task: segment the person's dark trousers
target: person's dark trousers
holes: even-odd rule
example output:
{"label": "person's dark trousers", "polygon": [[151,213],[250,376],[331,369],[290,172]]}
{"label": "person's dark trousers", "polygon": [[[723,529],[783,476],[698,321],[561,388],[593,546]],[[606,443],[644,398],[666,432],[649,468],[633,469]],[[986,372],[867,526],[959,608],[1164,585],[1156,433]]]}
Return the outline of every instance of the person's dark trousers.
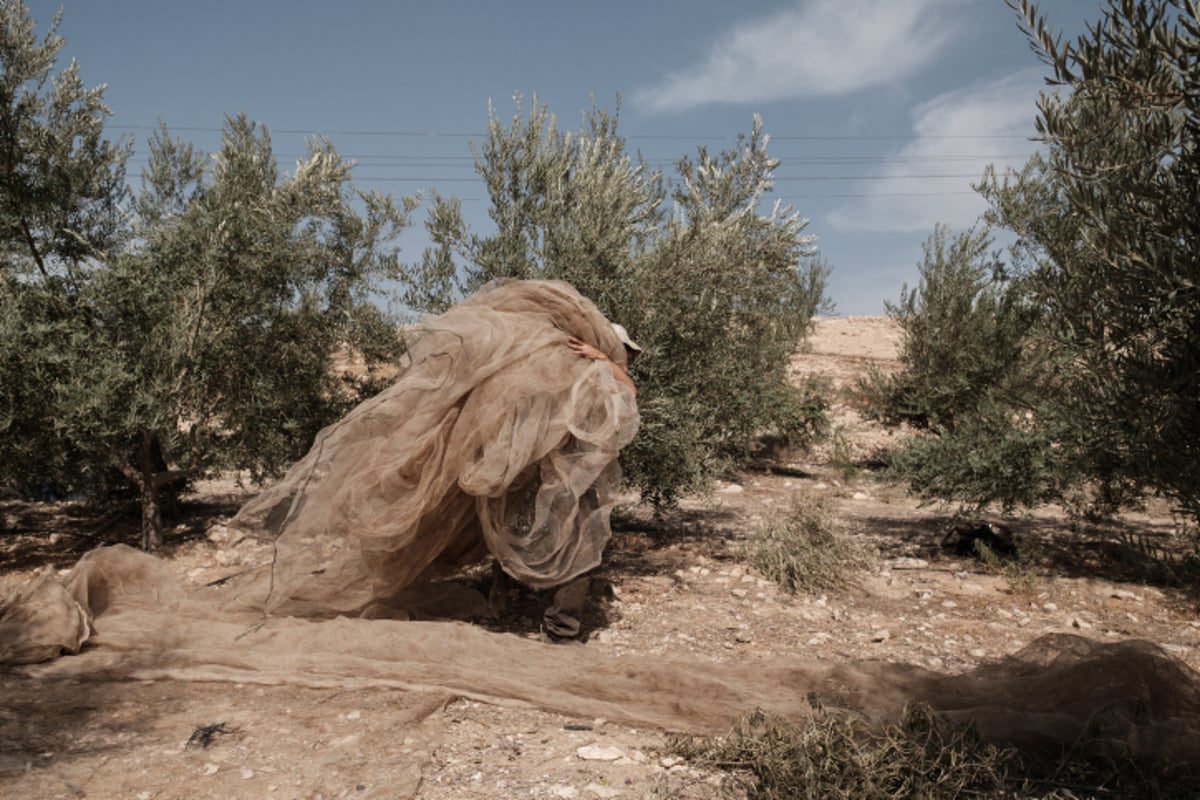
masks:
{"label": "person's dark trousers", "polygon": [[590,576],[583,575],[559,587],[555,591],[553,602],[543,614],[543,639],[552,643],[570,640],[578,640],[582,627],[583,612],[590,585]]}

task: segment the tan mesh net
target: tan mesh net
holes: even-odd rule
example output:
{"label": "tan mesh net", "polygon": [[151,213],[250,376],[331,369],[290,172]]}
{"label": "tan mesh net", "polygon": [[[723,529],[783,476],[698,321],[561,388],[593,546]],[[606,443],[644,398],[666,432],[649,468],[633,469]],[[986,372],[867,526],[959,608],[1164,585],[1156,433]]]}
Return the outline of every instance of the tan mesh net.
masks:
{"label": "tan mesh net", "polygon": [[[810,692],[828,705],[857,708],[876,716],[897,714],[906,702],[920,700],[954,718],[974,720],[988,739],[1030,747],[1065,747],[1086,739],[1096,750],[1200,763],[1200,681],[1195,673],[1154,645],[1135,641],[1100,643],[1073,636],[1044,636],[1012,656],[960,675],[944,675],[909,665],[881,662],[835,663],[786,659],[733,664],[607,656],[589,647],[555,647],[457,622],[368,619],[404,606],[404,586],[412,592],[439,568],[491,550],[514,576],[535,586],[553,585],[595,565],[606,538],[612,461],[637,424],[632,395],[617,387],[607,366],[581,360],[562,345],[568,330],[618,359],[624,356],[607,323],[590,304],[562,284],[500,286],[431,321],[413,349],[413,366],[394,387],[322,433],[310,454],[277,486],[246,507],[236,520],[276,542],[278,562],[238,584],[188,590],[166,562],[124,546],[89,552],[61,582],[50,574],[0,599],[0,661],[36,677],[188,680],[449,692],[472,698],[691,732],[721,732],[740,714],[758,706],[799,719],[810,712]],[[529,527],[512,523],[531,498]]]}
{"label": "tan mesh net", "polygon": [[798,720],[811,712],[810,694],[829,706],[856,708],[878,718],[898,714],[908,701],[923,701],[957,721],[973,720],[986,739],[1037,750],[1073,747],[1084,741],[1094,755],[1163,757],[1177,763],[1200,763],[1200,677],[1155,645],[1139,641],[1102,643],[1071,635],[1047,635],[1008,657],[959,675],[945,675],[910,665],[874,661],[842,664],[785,659],[734,664],[607,656],[589,648],[547,645],[457,622],[424,622],[342,617],[318,620],[222,610],[222,588],[186,592],[166,563],[132,548],[117,546],[96,550],[83,557],[64,583],[46,580],[40,597],[53,611],[15,632],[0,627],[11,640],[4,654],[27,653],[33,661],[87,639],[79,654],[20,668],[27,674],[43,678],[166,679],[343,688],[389,687],[415,692],[449,692],[474,699],[691,732],[720,732],[745,711],[759,706]]}

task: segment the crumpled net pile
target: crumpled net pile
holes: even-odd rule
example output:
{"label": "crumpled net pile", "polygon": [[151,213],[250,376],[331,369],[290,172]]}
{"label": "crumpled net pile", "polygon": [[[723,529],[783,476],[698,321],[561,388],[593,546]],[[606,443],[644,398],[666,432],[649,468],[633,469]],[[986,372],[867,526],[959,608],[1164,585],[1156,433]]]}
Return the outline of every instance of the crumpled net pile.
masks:
{"label": "crumpled net pile", "polygon": [[[458,622],[403,619],[397,598],[450,566],[491,551],[514,576],[535,586],[551,586],[595,565],[606,537],[612,460],[637,424],[633,397],[614,385],[609,365],[586,362],[563,347],[564,330],[574,331],[618,360],[624,356],[605,319],[567,287],[546,284],[551,300],[515,291],[502,303],[466,303],[431,321],[413,351],[413,365],[395,387],[322,433],[312,451],[282,482],[243,509],[236,520],[274,543],[278,562],[227,586],[191,587],[171,563],[122,545],[92,550],[65,577],[49,572],[0,596],[0,664],[40,680],[176,680],[357,689],[372,687],[458,696],[693,733],[723,732],[739,715],[760,707],[800,720],[812,712],[812,698],[880,718],[899,714],[907,702],[925,702],[951,720],[973,722],[988,740],[1038,750],[1087,747],[1096,755],[1153,757],[1200,765],[1200,675],[1157,646],[1143,641],[1100,642],[1066,634],[1043,636],[1013,654],[956,676],[882,660],[842,663],[779,657],[733,663],[646,655],[610,656],[589,647],[556,647]],[[541,316],[536,323],[513,325],[504,314]],[[530,510],[522,526],[513,521],[520,509]],[[462,437],[447,432],[464,424]]]}

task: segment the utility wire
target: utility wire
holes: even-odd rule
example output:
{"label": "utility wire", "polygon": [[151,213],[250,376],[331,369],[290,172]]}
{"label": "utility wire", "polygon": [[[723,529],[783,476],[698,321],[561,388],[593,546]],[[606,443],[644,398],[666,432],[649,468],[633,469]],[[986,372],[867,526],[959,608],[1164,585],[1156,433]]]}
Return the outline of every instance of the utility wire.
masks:
{"label": "utility wire", "polygon": [[[876,168],[897,165],[924,166],[1018,162],[1027,161],[1034,153],[1003,151],[994,153],[906,154],[808,154],[793,156],[773,154],[782,162],[772,180],[777,185],[816,182],[978,180],[982,175],[982,166],[978,172],[922,172],[899,174],[853,174],[848,171],[814,175],[786,174],[791,168],[816,167]],[[483,179],[476,174],[463,175],[461,169],[474,169],[474,155],[443,155],[414,153],[410,151],[397,153],[373,151],[339,154],[346,160],[355,163],[354,179],[365,184],[421,184],[424,189],[441,184],[479,184]],[[920,139],[957,140],[1031,140],[1025,136],[990,134],[951,134],[928,136],[904,135],[772,135],[771,141],[859,142],[910,141]],[[790,194],[774,193],[782,201],[841,198],[894,197],[926,197],[976,194],[966,190],[939,191],[845,192]],[[348,136],[441,139],[487,136],[483,133],[398,130],[333,130],[318,133],[327,137]],[[621,137],[627,140],[682,140],[696,142],[704,137],[669,134],[632,134]],[[149,156],[148,148],[135,146],[128,164],[134,171],[145,165]],[[439,173],[407,176],[377,172],[381,170],[400,170],[433,166]],[[221,133],[224,128],[212,126],[180,126],[167,129],[176,132]],[[648,167],[667,167],[678,163],[682,157],[641,158]],[[273,129],[272,134],[312,136],[319,132],[299,129]],[[159,126],[112,124],[112,128],[127,130],[157,130]],[[309,153],[283,152],[274,155],[280,161],[306,158]],[[463,202],[486,202],[482,197],[457,198]],[[364,175],[359,170],[370,170],[374,174]],[[442,172],[443,168],[459,173]]]}
{"label": "utility wire", "polygon": [[[770,139],[776,141],[900,141],[922,139],[955,140],[1017,140],[1032,141],[1032,136],[1015,134],[981,134],[893,134],[865,135],[827,134],[769,134]],[[267,126],[271,133],[284,135],[389,137],[404,138],[486,138],[487,132],[450,132],[427,130],[326,130],[271,128]],[[620,138],[627,140],[662,140],[707,141],[731,138],[726,135],[714,136],[698,136],[694,134],[620,134]],[[168,126],[168,131],[178,131],[220,133],[224,128],[211,126]],[[123,130],[159,130],[159,125],[110,123],[107,127]]]}

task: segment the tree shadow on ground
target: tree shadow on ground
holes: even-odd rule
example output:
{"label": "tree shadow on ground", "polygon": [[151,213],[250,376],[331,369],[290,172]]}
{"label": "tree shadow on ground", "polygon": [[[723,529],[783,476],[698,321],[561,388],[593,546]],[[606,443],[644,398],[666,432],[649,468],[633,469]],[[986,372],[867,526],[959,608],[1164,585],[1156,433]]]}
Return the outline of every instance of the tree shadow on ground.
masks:
{"label": "tree shadow on ground", "polygon": [[[48,566],[57,569],[69,568],[85,553],[98,547],[117,544],[140,546],[141,538],[139,510],[135,504],[124,504],[110,508],[101,508],[85,503],[63,502],[33,502],[9,500],[0,502],[0,575]],[[243,497],[231,495],[202,499],[183,499],[164,514],[164,526],[168,529],[162,555],[169,558],[181,546],[204,536],[213,521],[232,515],[240,507]]]}
{"label": "tree shadow on ground", "polygon": [[[650,578],[671,582],[670,576],[685,563],[684,552],[692,559],[699,553],[715,560],[732,560],[735,512],[719,509],[673,509],[659,513],[641,506],[615,513],[612,522],[613,536],[605,551],[603,563],[591,573],[592,578],[584,611],[582,640],[609,627],[620,618],[613,585],[627,579]],[[553,603],[554,589],[536,590],[513,581],[506,587],[504,610],[475,619],[475,623],[495,632],[531,636],[539,634],[543,613]],[[494,579],[490,564],[468,569],[453,580],[488,597]]]}
{"label": "tree shadow on ground", "polygon": [[[1200,566],[1187,540],[1176,535],[1171,524],[1126,519],[1076,525],[1065,518],[1047,518],[1000,521],[988,516],[987,521],[999,521],[1013,532],[1019,553],[1013,566],[1041,577],[1085,578],[1152,587],[1176,593],[1192,602],[1200,602]],[[864,532],[876,542],[882,559],[917,558],[950,568],[1002,570],[1005,562],[989,564],[985,559],[960,556],[942,545],[947,533],[959,519],[941,514],[922,518],[874,516],[859,519]]]}
{"label": "tree shadow on ground", "polygon": [[[160,736],[164,747],[177,747],[188,740],[193,730],[172,730],[168,734],[156,730],[156,720],[179,703],[177,689],[168,682],[144,683],[25,677],[5,672],[0,673],[0,794],[7,774],[55,787],[62,796],[86,796],[86,775],[77,764],[125,757],[131,737]],[[197,720],[197,726],[214,720]]]}

